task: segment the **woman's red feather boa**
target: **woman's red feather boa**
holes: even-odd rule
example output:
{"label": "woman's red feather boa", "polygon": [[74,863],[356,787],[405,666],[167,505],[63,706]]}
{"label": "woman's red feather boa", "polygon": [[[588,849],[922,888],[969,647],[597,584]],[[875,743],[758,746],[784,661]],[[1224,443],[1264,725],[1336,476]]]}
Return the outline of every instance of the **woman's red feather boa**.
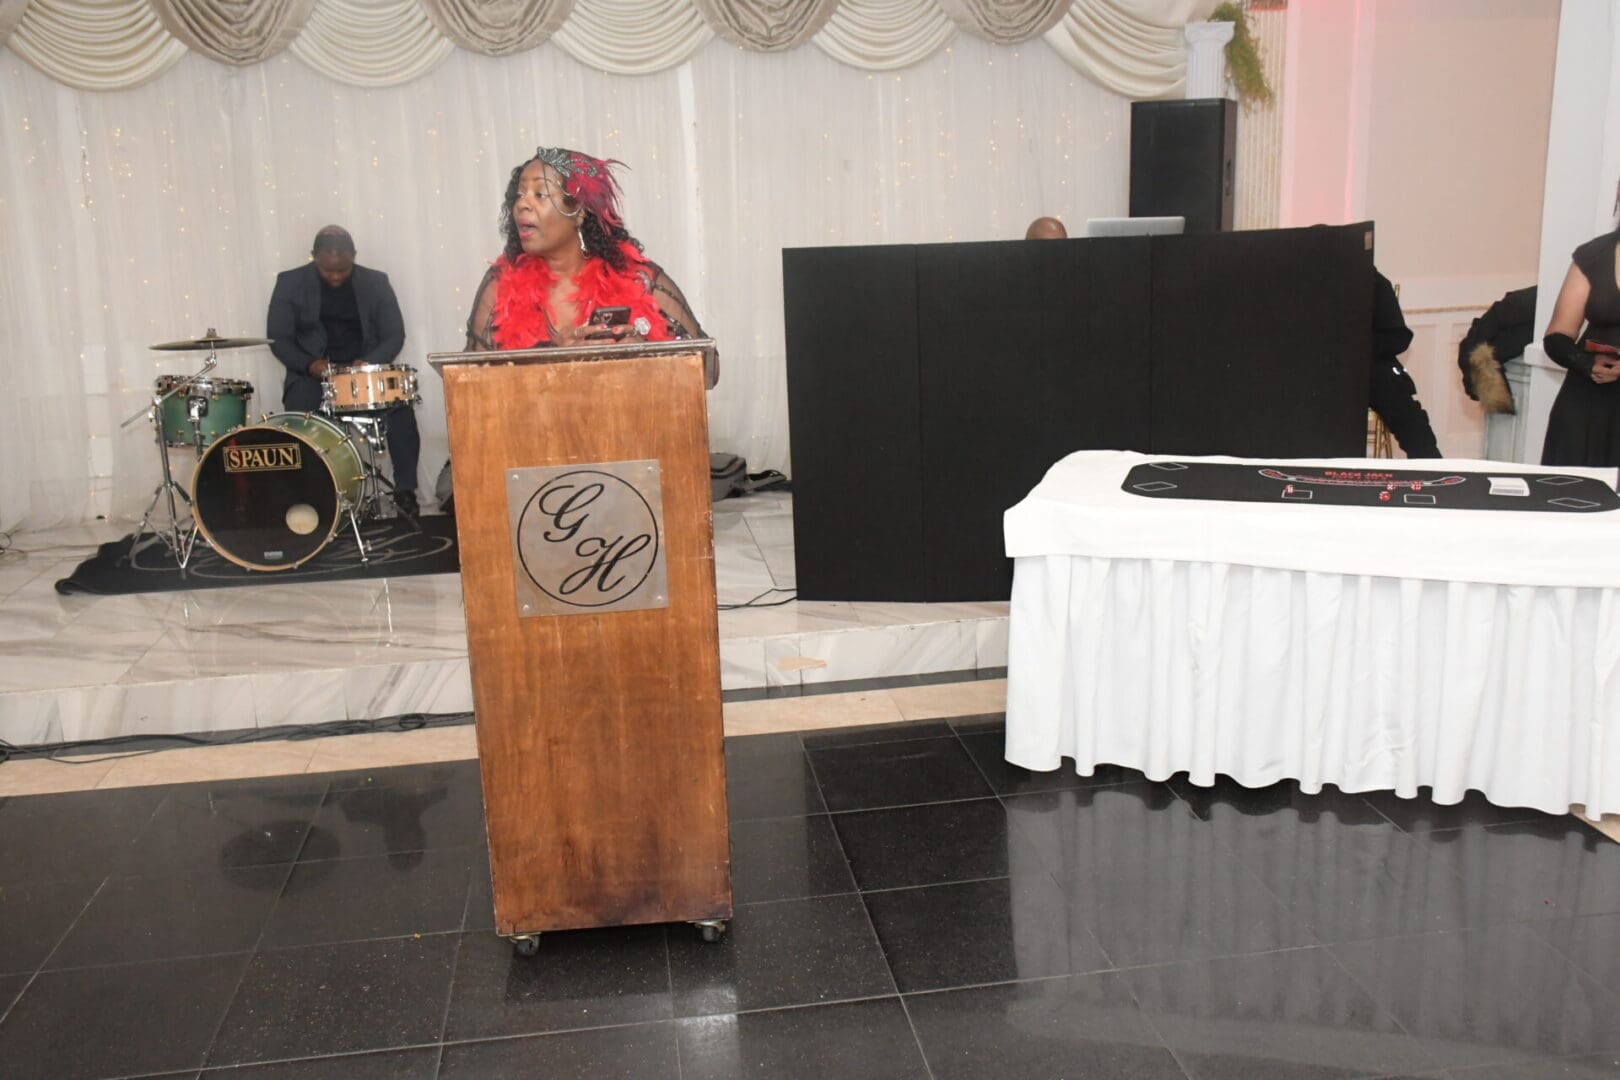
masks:
{"label": "woman's red feather boa", "polygon": [[[514,260],[504,254],[495,264],[499,268],[493,312],[495,342],[500,349],[525,349],[550,342],[546,303],[557,278],[543,258],[521,255]],[[575,291],[569,298],[581,323],[598,307],[626,306],[631,309],[630,324],[643,317],[651,327],[644,336],[649,340],[667,340],[669,336],[665,320],[642,275],[651,273],[639,251],[628,242],[620,245],[630,264],[625,272],[616,271],[600,258],[589,258],[575,278]]]}

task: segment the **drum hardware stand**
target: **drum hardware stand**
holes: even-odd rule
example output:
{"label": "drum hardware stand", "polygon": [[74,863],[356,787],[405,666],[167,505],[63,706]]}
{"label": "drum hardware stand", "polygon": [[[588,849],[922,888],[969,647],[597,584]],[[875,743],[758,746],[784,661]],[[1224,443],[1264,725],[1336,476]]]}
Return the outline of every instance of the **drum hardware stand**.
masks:
{"label": "drum hardware stand", "polygon": [[[198,372],[178,382],[164,393],[154,395],[149,405],[126,419],[120,426],[125,429],[145,416],[152,421],[161,464],[162,480],[155,490],[131,542],[127,557],[131,558],[151,542],[161,541],[175,560],[183,577],[189,560],[197,531],[193,523],[189,535],[182,537],[182,522],[175,496],[177,492],[190,517],[191,498],[183,486],[174,480],[164,437],[161,415],[163,403],[183,389],[187,390],[216,366],[217,358],[211,348],[203,366]],[[167,501],[168,523],[166,530],[151,529],[154,540],[143,544],[141,539],[151,526],[154,513],[165,496]],[[188,412],[195,412],[194,399],[188,402]]]}
{"label": "drum hardware stand", "polygon": [[[361,458],[366,480],[367,493],[361,501],[375,513],[385,492],[391,499],[396,486],[376,467],[376,458],[386,455],[387,423],[386,415],[366,416],[339,414],[333,418],[360,430],[368,452]],[[418,516],[398,508],[396,501],[396,512],[407,520],[417,533],[424,533]]]}
{"label": "drum hardware stand", "polygon": [[369,553],[368,546],[362,536],[358,523],[355,508],[351,505],[346,508],[352,531],[357,543],[362,565],[369,565]]}

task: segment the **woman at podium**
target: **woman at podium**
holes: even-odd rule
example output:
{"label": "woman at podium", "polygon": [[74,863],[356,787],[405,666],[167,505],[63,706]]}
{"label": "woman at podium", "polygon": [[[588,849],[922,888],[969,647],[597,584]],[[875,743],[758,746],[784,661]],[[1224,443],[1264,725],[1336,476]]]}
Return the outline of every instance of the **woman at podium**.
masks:
{"label": "woman at podium", "polygon": [[619,210],[619,189],[613,171],[618,162],[598,159],[574,150],[542,147],[527,161],[512,170],[500,215],[506,246],[482,279],[467,326],[466,351],[482,351],[617,342],[658,341],[706,336],[680,290],[661,268],[643,255],[642,246],[626,229]]}

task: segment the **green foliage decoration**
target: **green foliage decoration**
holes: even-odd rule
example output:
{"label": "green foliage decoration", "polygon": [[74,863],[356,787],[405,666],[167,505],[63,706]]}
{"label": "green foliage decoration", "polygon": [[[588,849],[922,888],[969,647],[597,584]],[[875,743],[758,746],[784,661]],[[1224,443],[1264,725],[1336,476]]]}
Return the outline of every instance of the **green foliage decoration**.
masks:
{"label": "green foliage decoration", "polygon": [[1227,21],[1234,24],[1234,34],[1224,49],[1229,75],[1240,101],[1246,104],[1270,104],[1273,99],[1273,92],[1266,79],[1258,46],[1250,27],[1242,4],[1229,0],[1214,8],[1209,21]]}

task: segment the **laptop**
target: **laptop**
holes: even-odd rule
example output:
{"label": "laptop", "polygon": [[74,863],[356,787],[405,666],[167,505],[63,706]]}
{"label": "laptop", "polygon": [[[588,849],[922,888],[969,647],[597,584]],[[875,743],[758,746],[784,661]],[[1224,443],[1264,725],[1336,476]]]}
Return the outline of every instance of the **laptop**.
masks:
{"label": "laptop", "polygon": [[1085,236],[1090,237],[1106,237],[1181,234],[1184,230],[1186,219],[1182,216],[1155,216],[1151,217],[1095,218],[1087,219]]}

